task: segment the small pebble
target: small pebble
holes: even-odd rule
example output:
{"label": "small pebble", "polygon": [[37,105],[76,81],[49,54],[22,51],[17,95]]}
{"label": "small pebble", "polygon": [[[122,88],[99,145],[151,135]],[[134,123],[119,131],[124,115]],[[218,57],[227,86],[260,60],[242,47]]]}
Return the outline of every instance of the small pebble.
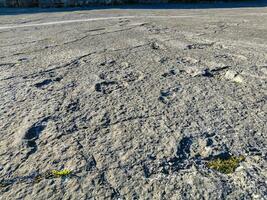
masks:
{"label": "small pebble", "polygon": [[239,75],[238,75],[234,77],[233,80],[233,81],[237,83],[241,83],[244,82],[243,77]]}
{"label": "small pebble", "polygon": [[231,70],[230,70],[226,72],[225,77],[227,80],[230,80],[237,83],[243,83],[244,81],[243,77],[236,72]]}
{"label": "small pebble", "polygon": [[129,63],[127,62],[122,62],[121,65],[121,67],[128,68],[129,67]]}
{"label": "small pebble", "polygon": [[225,75],[225,78],[229,80],[233,80],[234,78],[237,74],[237,72],[230,70],[228,70]]}
{"label": "small pebble", "polygon": [[264,66],[261,70],[262,73],[266,75],[267,75],[267,65],[265,68]]}
{"label": "small pebble", "polygon": [[153,42],[151,45],[151,48],[156,50],[160,48],[159,44],[157,42]]}

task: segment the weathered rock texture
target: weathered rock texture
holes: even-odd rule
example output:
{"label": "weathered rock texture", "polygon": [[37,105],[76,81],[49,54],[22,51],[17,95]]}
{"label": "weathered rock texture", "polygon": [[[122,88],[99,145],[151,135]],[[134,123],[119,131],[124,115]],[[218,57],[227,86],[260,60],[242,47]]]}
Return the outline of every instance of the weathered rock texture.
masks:
{"label": "weathered rock texture", "polygon": [[[267,195],[267,103],[267,8],[237,9],[181,10],[133,10],[129,9],[85,10],[65,12],[45,12],[41,9],[32,9],[33,14],[19,15],[20,9],[11,10],[13,15],[0,15],[0,156],[0,200],[19,199],[82,199],[111,199],[200,200],[264,200]],[[244,156],[245,160],[240,163],[233,173],[225,174],[209,168],[207,162],[217,158],[225,158],[230,155]],[[53,169],[57,170],[66,169],[73,170],[73,175],[66,178],[53,177],[46,172]],[[78,21],[89,18],[102,18],[94,21]],[[57,24],[43,25],[47,22],[60,22]],[[18,26],[22,28],[1,28],[7,26]],[[63,23],[69,20],[78,20],[73,23]]]}

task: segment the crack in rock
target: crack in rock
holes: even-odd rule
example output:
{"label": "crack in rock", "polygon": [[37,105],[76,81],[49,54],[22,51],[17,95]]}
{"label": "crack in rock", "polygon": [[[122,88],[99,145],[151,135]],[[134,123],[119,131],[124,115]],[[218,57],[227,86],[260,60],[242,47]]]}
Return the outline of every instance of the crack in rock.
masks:
{"label": "crack in rock", "polygon": [[210,47],[211,47],[216,43],[195,43],[197,44],[193,44],[187,45],[187,47],[186,48],[190,50],[193,49],[204,49]]}
{"label": "crack in rock", "polygon": [[58,77],[54,79],[46,79],[40,82],[35,84],[34,86],[38,88],[43,88],[51,83],[58,82],[62,80],[62,77]]}
{"label": "crack in rock", "polygon": [[182,138],[178,145],[177,149],[176,154],[173,158],[171,158],[167,161],[172,171],[176,171],[180,169],[186,169],[190,167],[192,163],[188,162],[189,160],[190,154],[190,150],[191,146],[193,143],[192,137],[185,137],[183,138]]}
{"label": "crack in rock", "polygon": [[68,104],[66,109],[68,113],[71,112],[71,113],[79,110],[80,108],[80,103],[78,98],[77,100],[73,101],[69,104]]}
{"label": "crack in rock", "polygon": [[177,74],[176,70],[173,69],[169,71],[162,74],[162,76],[166,78],[167,77],[175,76]]}

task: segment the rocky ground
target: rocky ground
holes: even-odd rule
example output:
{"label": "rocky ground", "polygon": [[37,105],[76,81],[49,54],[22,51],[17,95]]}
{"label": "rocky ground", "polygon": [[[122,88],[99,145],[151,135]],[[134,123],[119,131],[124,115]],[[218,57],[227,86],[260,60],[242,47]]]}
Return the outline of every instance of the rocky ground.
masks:
{"label": "rocky ground", "polygon": [[[65,12],[40,12],[24,14],[9,14],[0,16],[0,155],[0,199],[180,199],[184,200],[199,199],[267,199],[267,152],[266,148],[267,78],[267,8],[237,8],[235,9],[196,9],[192,10],[174,9],[127,9],[85,10]],[[231,155],[245,158],[232,173],[225,174],[208,167],[208,163],[215,159],[226,159]],[[59,177],[46,175],[49,170],[72,170],[71,175]],[[86,21],[79,20],[103,18],[98,20]],[[48,22],[59,22],[56,24],[44,24]],[[71,23],[65,20],[78,20]]]}

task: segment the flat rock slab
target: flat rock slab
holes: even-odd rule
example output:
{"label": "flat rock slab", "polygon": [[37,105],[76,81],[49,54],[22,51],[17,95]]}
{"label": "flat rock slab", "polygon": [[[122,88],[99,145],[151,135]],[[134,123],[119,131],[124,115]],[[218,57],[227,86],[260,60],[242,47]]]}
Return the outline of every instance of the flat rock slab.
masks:
{"label": "flat rock slab", "polygon": [[[267,176],[266,165],[267,153],[266,149],[267,115],[266,99],[267,91],[267,8],[236,8],[234,9],[149,9],[107,9],[40,12],[14,15],[9,14],[0,16],[0,152],[0,199],[191,199],[263,199],[267,196],[266,183]],[[210,160],[232,156],[245,156],[234,173],[224,174],[209,168],[207,164]],[[72,170],[72,175],[65,177],[45,176],[49,170]]]}

